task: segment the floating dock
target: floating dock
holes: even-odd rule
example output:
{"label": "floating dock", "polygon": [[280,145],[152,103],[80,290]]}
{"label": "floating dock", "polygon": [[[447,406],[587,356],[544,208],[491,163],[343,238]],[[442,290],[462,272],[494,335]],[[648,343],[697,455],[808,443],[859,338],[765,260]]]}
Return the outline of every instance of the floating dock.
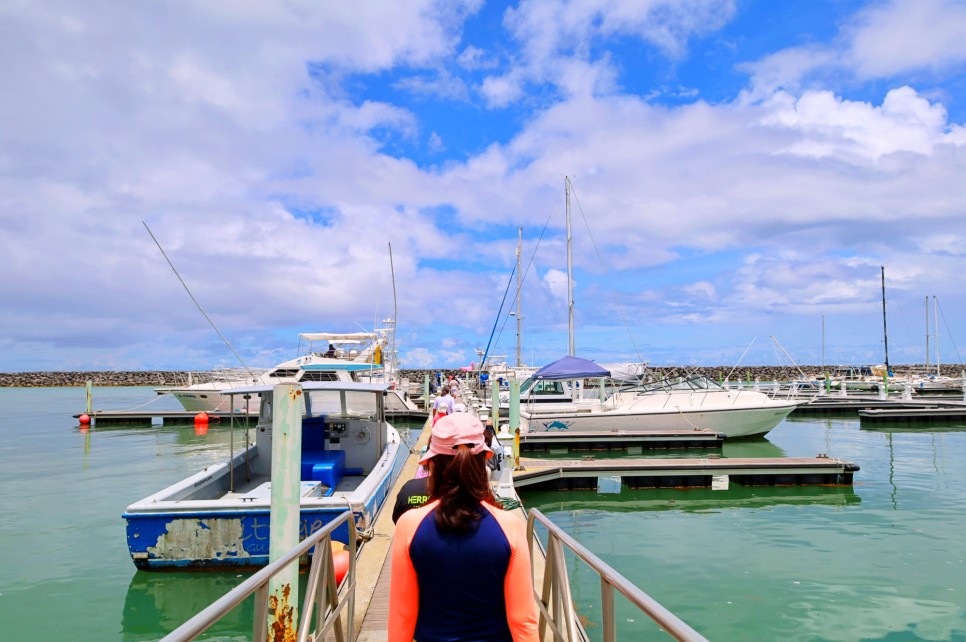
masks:
{"label": "floating dock", "polygon": [[605,432],[581,432],[573,431],[524,433],[520,435],[520,452],[585,451],[639,451],[685,449],[720,449],[725,439],[725,434],[706,430],[689,430],[687,431],[655,431],[634,433],[621,431]]}
{"label": "floating dock", "polygon": [[929,400],[917,401],[906,399],[881,399],[877,396],[844,396],[830,395],[815,398],[806,404],[798,406],[790,416],[814,416],[854,414],[869,410],[914,410],[963,407],[963,401],[945,401]]}
{"label": "floating dock", "polygon": [[[196,411],[151,411],[129,410],[116,411],[110,410],[95,410],[89,413],[76,413],[72,416],[78,420],[85,414],[90,418],[92,428],[98,424],[105,425],[133,425],[148,426],[156,424],[163,425],[192,425],[195,421],[195,417],[200,413]],[[257,412],[247,415],[243,413],[224,411],[205,411],[209,423],[230,423],[232,416],[236,422],[243,422],[247,419],[257,419]]]}
{"label": "floating dock", "polygon": [[961,404],[957,407],[945,406],[936,406],[917,408],[866,409],[858,412],[861,424],[910,423],[929,423],[934,424],[966,422],[966,405]]}
{"label": "floating dock", "polygon": [[718,457],[691,459],[544,460],[534,459],[521,459],[521,469],[513,472],[514,486],[548,490],[593,490],[612,485],[618,478],[620,483],[634,489],[649,488],[692,488],[696,487],[725,488],[731,483],[747,486],[842,485],[851,485],[859,465],[838,459],[820,456],[815,458],[742,458],[726,459]]}

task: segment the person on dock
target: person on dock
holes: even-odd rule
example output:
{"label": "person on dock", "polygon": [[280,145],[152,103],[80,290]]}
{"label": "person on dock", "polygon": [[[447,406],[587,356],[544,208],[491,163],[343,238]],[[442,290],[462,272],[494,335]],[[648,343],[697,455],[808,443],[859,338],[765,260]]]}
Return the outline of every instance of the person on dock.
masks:
{"label": "person on dock", "polygon": [[392,544],[388,642],[448,640],[486,640],[496,642],[538,642],[538,614],[531,581],[530,553],[526,537],[526,524],[516,515],[502,510],[491,491],[485,462],[493,453],[485,444],[483,424],[469,412],[446,415],[435,425],[428,449],[419,462],[429,466],[429,504],[403,513],[397,523]]}
{"label": "person on dock", "polygon": [[504,457],[504,449],[498,438],[496,438],[492,419],[487,419],[484,428],[484,437],[486,444],[493,452],[493,456],[487,459],[487,464],[488,468],[493,471],[501,471]]}
{"label": "person on dock", "polygon": [[455,406],[453,398],[450,394],[449,386],[444,386],[440,392],[440,396],[438,396],[434,402],[432,414],[433,416],[433,426],[435,426],[436,422],[444,416],[451,415],[455,410]]}

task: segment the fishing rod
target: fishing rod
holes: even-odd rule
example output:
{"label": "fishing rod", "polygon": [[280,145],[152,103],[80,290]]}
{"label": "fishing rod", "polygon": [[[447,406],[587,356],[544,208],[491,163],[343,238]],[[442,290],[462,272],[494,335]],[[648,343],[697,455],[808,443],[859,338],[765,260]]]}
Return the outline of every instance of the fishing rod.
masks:
{"label": "fishing rod", "polygon": [[163,256],[197,308],[223,341],[228,348],[252,379],[256,378],[255,374],[245,363],[203,308],[194,296],[157,239],[150,229],[146,222],[142,220],[143,225],[161,252]]}

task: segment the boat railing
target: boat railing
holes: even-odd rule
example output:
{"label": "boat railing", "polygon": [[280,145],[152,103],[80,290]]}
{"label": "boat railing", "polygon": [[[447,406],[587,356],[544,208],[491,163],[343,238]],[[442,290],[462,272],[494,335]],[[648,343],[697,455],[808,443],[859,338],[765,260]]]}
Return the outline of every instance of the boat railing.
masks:
{"label": "boat railing", "polygon": [[[601,594],[602,642],[616,642],[617,638],[615,610],[615,592],[619,593],[645,614],[673,638],[681,642],[708,642],[705,638],[579,543],[535,508],[528,511],[527,536],[531,554],[536,546],[543,546],[536,533],[538,523],[547,530],[547,539],[542,587],[536,596],[540,614],[539,631],[549,630],[555,642],[585,642],[586,634],[578,618],[571,594],[566,558],[567,550],[583,562],[600,577]],[[535,594],[538,589],[534,580]]]}
{"label": "boat railing", "polygon": [[[346,521],[349,526],[349,551],[357,551],[357,535],[351,511],[346,511],[305,539],[279,559],[267,565],[163,638],[161,642],[179,642],[193,640],[254,594],[254,607],[253,642],[264,642],[268,639],[270,611],[269,586],[271,579],[315,548],[318,554],[313,554],[303,604],[300,613],[296,639],[300,642],[325,639],[332,632],[337,642],[347,642],[355,639],[354,624],[356,554],[349,554],[349,568],[341,585],[337,585],[331,545],[331,533]],[[280,626],[285,626],[283,621],[287,613],[274,614]],[[342,620],[345,611],[347,624],[344,631]]]}

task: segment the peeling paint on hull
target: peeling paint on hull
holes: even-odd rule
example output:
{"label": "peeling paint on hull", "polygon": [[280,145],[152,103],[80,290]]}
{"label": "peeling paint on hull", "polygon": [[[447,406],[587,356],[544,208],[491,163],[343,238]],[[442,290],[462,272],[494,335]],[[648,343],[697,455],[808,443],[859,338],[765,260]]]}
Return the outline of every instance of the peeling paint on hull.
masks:
{"label": "peeling paint on hull", "polygon": [[[211,513],[201,514],[166,514],[126,515],[128,544],[136,566],[141,569],[170,568],[211,568],[229,566],[261,566],[267,564],[269,557],[269,533],[270,515],[268,509],[247,514],[220,515]],[[301,511],[300,539],[317,531],[345,510],[344,506],[337,509]],[[348,541],[348,527],[344,526],[333,533],[333,539]]]}

